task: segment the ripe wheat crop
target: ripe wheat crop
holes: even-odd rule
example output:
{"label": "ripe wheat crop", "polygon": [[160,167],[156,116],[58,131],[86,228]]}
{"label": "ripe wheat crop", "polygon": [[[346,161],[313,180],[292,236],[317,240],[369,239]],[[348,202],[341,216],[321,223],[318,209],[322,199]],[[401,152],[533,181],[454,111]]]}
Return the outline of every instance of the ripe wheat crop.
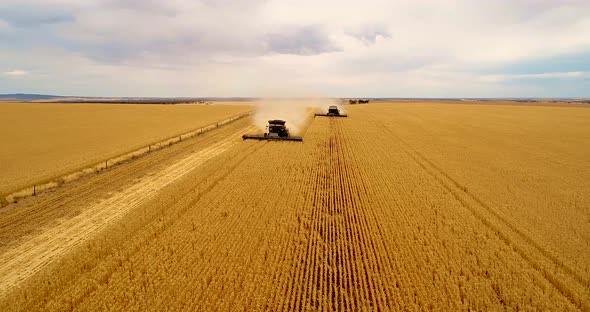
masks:
{"label": "ripe wheat crop", "polygon": [[[234,132],[211,140],[203,138],[203,149],[174,162],[170,168],[140,181],[146,184],[164,181],[172,168],[183,173],[182,177],[161,186],[125,214],[72,249],[9,291],[0,299],[3,310],[183,310],[261,310],[284,311],[321,310],[444,310],[449,311],[488,310],[588,310],[590,263],[588,259],[588,158],[588,127],[589,108],[452,105],[413,103],[371,103],[347,108],[348,118],[314,118],[303,132],[304,143],[243,141]],[[132,185],[114,196],[136,198],[137,187]],[[0,253],[0,263],[14,262],[4,254]],[[567,121],[568,127],[554,127]],[[247,127],[232,132],[253,130]]]}
{"label": "ripe wheat crop", "polygon": [[1,103],[0,108],[0,139],[4,147],[0,150],[0,194],[8,195],[8,193],[27,187],[34,183],[57,177],[84,167],[134,150],[164,139],[206,126],[234,115],[248,111],[251,107],[243,105],[133,105],[111,104],[55,104],[23,103]]}

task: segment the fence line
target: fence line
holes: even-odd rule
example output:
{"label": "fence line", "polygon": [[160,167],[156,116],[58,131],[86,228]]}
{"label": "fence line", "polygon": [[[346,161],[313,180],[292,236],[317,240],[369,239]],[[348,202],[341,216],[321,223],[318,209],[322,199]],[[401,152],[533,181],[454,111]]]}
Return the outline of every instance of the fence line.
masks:
{"label": "fence line", "polygon": [[76,170],[68,174],[59,177],[48,179],[49,182],[44,182],[40,184],[35,184],[4,196],[0,197],[0,207],[27,197],[36,195],[38,193],[55,187],[66,182],[72,181],[84,176],[94,173],[98,173],[109,168],[109,162],[111,167],[115,166],[130,159],[145,155],[157,150],[172,146],[174,144],[179,143],[186,139],[194,137],[210,131],[230,123],[234,121],[251,115],[253,111],[237,114],[218,122],[212,123],[194,130],[178,135],[178,134],[165,139],[150,143],[146,146],[137,149],[108,159],[103,162],[96,163],[88,167],[84,167]]}

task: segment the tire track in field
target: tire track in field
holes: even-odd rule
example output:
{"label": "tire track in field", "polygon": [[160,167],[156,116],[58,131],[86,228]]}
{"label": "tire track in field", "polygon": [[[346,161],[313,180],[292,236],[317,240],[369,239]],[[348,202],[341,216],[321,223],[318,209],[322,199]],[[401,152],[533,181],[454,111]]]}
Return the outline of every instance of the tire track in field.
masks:
{"label": "tire track in field", "polygon": [[[546,259],[552,263],[554,268],[561,270],[576,281],[583,287],[588,287],[590,282],[582,276],[566,265],[558,258],[545,249],[528,235],[499,214],[491,207],[474,194],[470,192],[441,168],[427,158],[402,139],[379,120],[372,118],[374,124],[380,125],[380,129],[384,129],[392,136],[407,148],[402,151],[412,159],[431,176],[458,201],[474,215],[478,220],[497,234],[500,239],[517,253],[533,268],[537,271],[560,293],[565,297],[573,304],[584,311],[590,311],[590,304],[567,284],[558,277],[544,265],[538,261],[532,258],[524,247],[514,241],[500,226],[504,226],[518,237],[524,241],[525,245],[532,247]],[[499,223],[498,225],[491,221],[475,206],[479,206]]]}
{"label": "tire track in field", "polygon": [[329,130],[325,139],[319,142],[315,157],[325,161],[316,163],[312,171],[307,203],[308,207],[299,220],[299,238],[305,243],[297,248],[299,255],[288,278],[292,283],[286,287],[282,287],[282,297],[288,298],[282,307],[296,311],[305,309],[350,310],[370,310],[388,306],[388,301],[395,296],[386,285],[384,277],[390,274],[391,263],[383,256],[385,249],[377,220],[370,206],[367,205],[367,194],[365,178],[358,168],[341,128],[342,120],[329,119]]}
{"label": "tire track in field", "polygon": [[[233,149],[231,154],[232,160],[228,163],[224,163],[225,167],[220,170],[216,170],[216,176],[209,176],[205,182],[202,182],[207,186],[197,192],[189,191],[180,196],[175,198],[174,202],[166,210],[167,217],[159,221],[157,227],[149,231],[149,235],[145,236],[141,239],[127,242],[129,244],[131,252],[126,253],[127,261],[135,256],[148,245],[153,246],[158,242],[162,243],[160,236],[172,227],[177,226],[179,222],[188,218],[189,210],[200,202],[204,196],[214,189],[218,184],[223,182],[226,178],[248,158],[264,145],[251,145],[240,151],[242,153],[232,153],[237,149]],[[73,300],[73,310],[85,310],[79,306],[85,300],[93,296],[97,288],[92,286],[88,291],[82,293],[82,295]],[[110,268],[104,270],[110,272],[102,277],[106,284],[110,284],[120,265],[112,262]],[[211,241],[211,246],[219,245],[217,241]],[[177,242],[187,237],[173,239]],[[200,272],[204,274],[206,270],[204,267]],[[161,193],[157,197],[165,196],[165,194]],[[192,226],[192,231],[195,230],[193,221]],[[155,237],[152,233],[158,233]],[[189,186],[190,181],[186,181]],[[194,242],[192,248],[194,252]],[[183,183],[183,186],[187,185]]]}
{"label": "tire track in field", "polygon": [[238,143],[242,129],[227,138],[202,150],[179,160],[160,171],[139,179],[131,186],[99,202],[92,205],[82,213],[29,239],[20,245],[0,255],[0,296],[4,295],[7,290],[15,286],[38,271],[52,261],[106,227],[110,223],[121,218],[128,212],[157,195],[160,189],[176,181],[192,170]]}

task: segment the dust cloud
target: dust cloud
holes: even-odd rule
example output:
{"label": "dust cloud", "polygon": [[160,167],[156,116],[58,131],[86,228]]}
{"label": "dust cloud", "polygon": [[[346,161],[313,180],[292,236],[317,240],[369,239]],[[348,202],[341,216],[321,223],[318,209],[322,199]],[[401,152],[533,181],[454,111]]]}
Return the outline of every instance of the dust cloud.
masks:
{"label": "dust cloud", "polygon": [[257,101],[253,117],[255,125],[263,132],[268,124],[268,120],[275,119],[285,120],[287,127],[293,135],[302,135],[314,113],[319,112],[326,112],[329,106],[334,105],[341,107],[339,99],[329,98],[296,98],[275,97],[271,98],[262,98]]}

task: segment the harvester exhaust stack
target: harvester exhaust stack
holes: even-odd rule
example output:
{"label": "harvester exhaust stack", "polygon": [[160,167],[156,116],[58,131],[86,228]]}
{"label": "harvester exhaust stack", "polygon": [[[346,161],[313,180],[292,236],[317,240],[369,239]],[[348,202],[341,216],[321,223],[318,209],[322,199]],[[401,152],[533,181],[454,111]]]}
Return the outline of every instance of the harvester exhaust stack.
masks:
{"label": "harvester exhaust stack", "polygon": [[269,125],[267,126],[267,130],[263,135],[257,134],[245,134],[242,136],[243,140],[249,139],[260,140],[272,140],[295,141],[303,141],[303,138],[299,136],[291,136],[288,129],[285,125],[286,122],[283,120],[269,120]]}
{"label": "harvester exhaust stack", "polygon": [[328,109],[328,110],[327,114],[315,114],[314,117],[318,116],[335,117],[347,117],[347,115],[345,114],[341,114],[339,108],[336,106],[330,106]]}

